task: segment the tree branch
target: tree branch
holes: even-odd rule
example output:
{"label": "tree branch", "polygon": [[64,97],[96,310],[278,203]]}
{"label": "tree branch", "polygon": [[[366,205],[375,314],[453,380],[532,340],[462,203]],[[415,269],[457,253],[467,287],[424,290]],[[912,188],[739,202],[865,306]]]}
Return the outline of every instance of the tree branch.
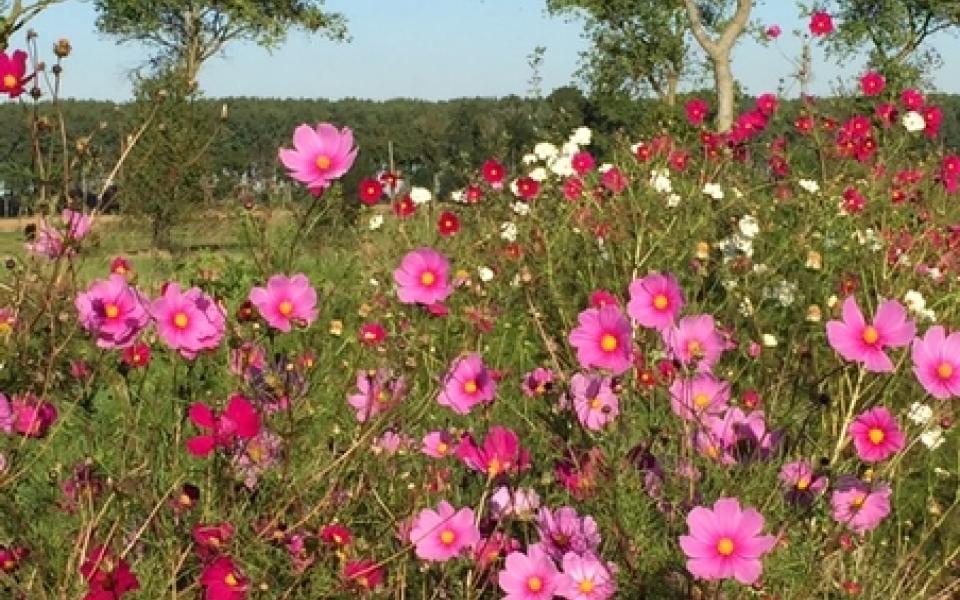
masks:
{"label": "tree branch", "polygon": [[694,0],[684,0],[684,4],[690,21],[691,31],[694,37],[704,50],[709,54],[715,53],[717,49],[716,43],[710,36],[703,25],[701,13],[699,8]]}

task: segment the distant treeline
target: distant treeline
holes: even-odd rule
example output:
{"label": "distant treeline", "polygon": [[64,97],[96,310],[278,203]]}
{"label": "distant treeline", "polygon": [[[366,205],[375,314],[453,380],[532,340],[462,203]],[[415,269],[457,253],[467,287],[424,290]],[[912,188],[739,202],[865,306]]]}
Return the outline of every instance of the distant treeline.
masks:
{"label": "distant treeline", "polygon": [[[199,102],[199,110],[208,112],[212,124],[221,117],[222,105],[229,107],[225,126],[210,149],[212,170],[220,179],[245,177],[252,182],[272,179],[277,170],[277,147],[290,144],[291,131],[298,124],[325,121],[352,128],[361,151],[358,162],[345,184],[349,187],[358,179],[375,173],[388,164],[391,146],[394,164],[414,182],[431,187],[438,182],[443,186],[495,155],[513,165],[540,140],[562,141],[575,126],[588,125],[601,135],[621,131],[634,141],[659,129],[666,118],[683,119],[683,100],[672,110],[655,100],[637,102],[613,118],[603,114],[576,88],[564,87],[539,100],[514,96],[499,98],[468,98],[434,102],[406,99],[375,101],[356,99],[339,100],[235,98],[209,99]],[[85,144],[83,173],[93,182],[116,160],[122,140],[135,129],[132,105],[97,101],[62,101],[62,110],[72,145]],[[35,181],[31,166],[32,150],[28,127],[35,110],[44,120],[57,118],[49,103],[0,103],[0,180],[9,196],[27,193]],[[930,98],[945,110],[942,140],[947,147],[960,148],[960,95],[941,95]],[[784,102],[782,110],[796,112],[795,102]],[[59,141],[51,138],[43,143],[58,145]]]}

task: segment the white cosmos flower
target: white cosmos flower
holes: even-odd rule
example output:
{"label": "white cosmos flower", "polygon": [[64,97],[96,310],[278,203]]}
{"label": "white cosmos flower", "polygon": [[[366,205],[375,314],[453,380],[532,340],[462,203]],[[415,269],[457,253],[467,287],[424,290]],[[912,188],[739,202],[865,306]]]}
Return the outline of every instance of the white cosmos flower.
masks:
{"label": "white cosmos flower", "polygon": [[599,166],[598,171],[598,172],[602,174],[605,173],[614,167],[614,165],[610,163],[604,163]]}
{"label": "white cosmos flower", "polygon": [[744,236],[751,239],[755,237],[759,232],[759,227],[757,219],[751,215],[745,215],[738,222],[740,233]]}
{"label": "white cosmos flower", "polygon": [[672,193],[668,196],[667,203],[668,208],[675,208],[680,205],[681,198],[677,193]]}
{"label": "white cosmos flower", "polygon": [[466,203],[466,192],[462,189],[452,191],[450,195],[450,199],[454,202],[459,203]]}
{"label": "white cosmos flower", "polygon": [[521,216],[525,216],[529,214],[530,208],[529,204],[522,201],[518,201],[510,205],[514,213]]}
{"label": "white cosmos flower", "polygon": [[911,406],[907,416],[913,422],[919,425],[924,425],[929,422],[933,415],[933,411],[931,407],[921,402],[914,402]]}
{"label": "white cosmos flower", "polygon": [[764,347],[771,348],[778,346],[778,340],[774,335],[770,334],[762,334],[762,344]]}
{"label": "white cosmos flower", "polygon": [[651,171],[650,185],[656,192],[660,193],[669,194],[673,192],[672,183],[669,175],[669,171],[665,169]]}
{"label": "white cosmos flower", "polygon": [[579,152],[580,148],[578,144],[572,141],[568,141],[562,145],[561,150],[561,155],[566,155],[571,156]]}
{"label": "white cosmos flower", "polygon": [[724,197],[724,193],[721,186],[715,183],[708,183],[704,185],[702,192],[705,194],[716,200],[722,200]]}
{"label": "white cosmos flower", "polygon": [[540,160],[537,155],[532,153],[528,153],[523,156],[522,159],[523,164],[527,165],[531,165],[536,163]]}
{"label": "white cosmos flower", "polygon": [[925,300],[923,296],[919,291],[913,290],[909,290],[904,296],[904,302],[908,310],[921,319],[932,321],[936,320],[936,313],[931,309],[926,308]]}
{"label": "white cosmos flower", "polygon": [[938,426],[936,426],[924,432],[920,436],[920,441],[930,450],[934,450],[944,443],[944,432],[942,428]]}
{"label": "white cosmos flower", "polygon": [[528,175],[533,180],[538,182],[542,182],[546,180],[548,175],[546,169],[542,167],[537,167],[530,171]]}
{"label": "white cosmos flower", "polygon": [[912,133],[921,131],[925,129],[926,125],[924,117],[919,113],[915,111],[910,111],[903,116],[901,121],[903,126],[907,131]]}
{"label": "white cosmos flower", "polygon": [[516,224],[512,222],[504,222],[500,228],[500,238],[508,242],[515,242],[518,235],[518,228]]}
{"label": "white cosmos flower", "polygon": [[575,172],[572,165],[572,155],[565,152],[549,160],[547,165],[551,172],[560,177],[564,178],[572,176]]}
{"label": "white cosmos flower", "polygon": [[800,179],[798,182],[799,187],[800,187],[809,193],[814,194],[818,193],[820,191],[820,187],[817,181],[806,179]]}
{"label": "white cosmos flower", "polygon": [[494,272],[491,268],[484,266],[480,266],[478,269],[478,273],[479,279],[483,282],[487,282],[491,281],[494,277]]}
{"label": "white cosmos flower", "polygon": [[381,214],[375,214],[370,218],[368,226],[370,230],[377,230],[383,225],[384,221],[384,216]]}
{"label": "white cosmos flower", "polygon": [[432,198],[432,193],[427,189],[422,187],[414,186],[411,190],[409,195],[414,204],[419,205],[429,202]]}
{"label": "white cosmos flower", "polygon": [[541,160],[548,160],[555,157],[559,154],[559,150],[554,144],[547,142],[541,142],[535,145],[533,152],[534,155]]}
{"label": "white cosmos flower", "polygon": [[583,126],[581,126],[574,131],[571,136],[569,141],[581,146],[591,145],[592,133],[590,128]]}

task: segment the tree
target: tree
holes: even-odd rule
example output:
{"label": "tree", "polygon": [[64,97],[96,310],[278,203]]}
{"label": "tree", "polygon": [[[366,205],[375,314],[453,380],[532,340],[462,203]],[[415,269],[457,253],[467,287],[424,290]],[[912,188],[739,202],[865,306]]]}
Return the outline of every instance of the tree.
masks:
{"label": "tree", "polygon": [[585,37],[591,42],[592,48],[584,53],[582,75],[596,99],[614,96],[635,99],[650,91],[671,106],[675,103],[678,84],[683,72],[686,53],[686,21],[683,8],[677,3],[660,0],[547,0],[547,8],[553,14],[579,16],[585,19]]}
{"label": "tree", "polygon": [[202,64],[234,40],[251,41],[270,49],[283,41],[288,30],[297,27],[313,32],[322,32],[332,39],[341,40],[346,37],[345,21],[341,14],[324,12],[322,0],[94,0],[99,15],[97,25],[102,32],[117,37],[121,42],[134,41],[149,44],[157,51],[152,60],[156,68],[173,65],[182,70],[187,81],[194,81]]}
{"label": "tree", "polygon": [[960,3],[956,0],[835,0],[831,9],[840,22],[839,30],[828,39],[828,47],[841,63],[863,52],[864,46],[869,47],[868,59],[870,66],[883,72],[901,85],[916,84],[939,59],[936,49],[927,45],[931,37],[940,32],[960,29]]}
{"label": "tree", "polygon": [[[736,11],[732,18],[714,35],[708,32],[703,10],[696,0],[684,0],[692,34],[707,55],[713,67],[717,99],[717,111],[716,124],[718,132],[726,132],[731,128],[734,119],[735,99],[735,82],[732,70],[731,55],[734,46],[748,24],[754,0],[736,0]],[[720,21],[714,17],[710,21]]]}

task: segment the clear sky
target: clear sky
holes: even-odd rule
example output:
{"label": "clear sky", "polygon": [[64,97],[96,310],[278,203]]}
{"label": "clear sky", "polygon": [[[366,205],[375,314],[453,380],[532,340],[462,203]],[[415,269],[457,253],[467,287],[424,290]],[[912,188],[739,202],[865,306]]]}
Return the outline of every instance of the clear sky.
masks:
{"label": "clear sky", "polygon": [[[210,96],[355,97],[379,99],[402,97],[437,99],[467,96],[497,96],[527,93],[530,73],[526,58],[537,45],[547,47],[542,73],[545,91],[574,81],[579,53],[585,48],[580,24],[545,15],[543,0],[328,0],[327,7],[347,15],[352,42],[340,44],[299,32],[291,34],[285,45],[271,53],[251,44],[236,43],[206,65],[200,76],[202,89]],[[71,0],[52,8],[31,23],[48,47],[59,37],[69,37],[75,50],[67,65],[66,93],[70,97],[122,100],[130,97],[129,72],[143,62],[147,52],[134,44],[118,45],[94,31],[95,12],[88,3]],[[754,8],[754,22],[780,25],[785,32],[776,47],[764,48],[751,41],[742,41],[735,54],[735,73],[752,94],[772,90],[794,69],[786,57],[798,55],[799,45],[791,30],[805,28],[791,0],[768,0]],[[946,63],[934,76],[937,88],[960,93],[960,79],[946,75],[957,68],[960,41],[943,35],[935,41]],[[814,93],[826,94],[841,73],[856,74],[861,67],[857,63],[843,69],[823,62],[821,49],[816,49]]]}

